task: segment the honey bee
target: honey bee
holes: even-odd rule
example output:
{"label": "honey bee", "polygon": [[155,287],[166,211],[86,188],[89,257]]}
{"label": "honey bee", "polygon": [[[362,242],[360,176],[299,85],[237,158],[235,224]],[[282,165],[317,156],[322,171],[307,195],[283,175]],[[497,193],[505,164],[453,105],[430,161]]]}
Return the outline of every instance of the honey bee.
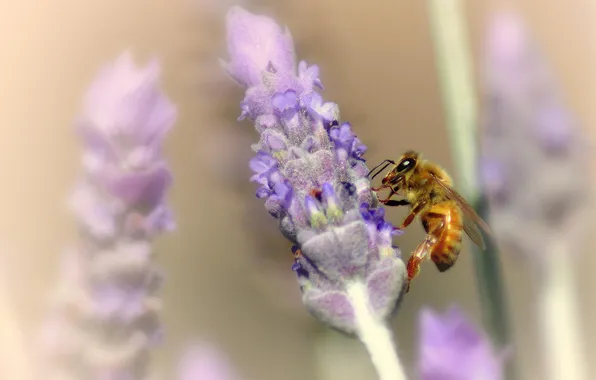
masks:
{"label": "honey bee", "polygon": [[[401,230],[407,227],[419,215],[424,229],[427,234],[426,239],[412,253],[407,265],[408,281],[406,292],[409,291],[411,281],[419,274],[421,264],[429,255],[440,272],[444,272],[453,266],[458,257],[460,251],[463,231],[469,236],[474,243],[484,250],[485,244],[478,226],[490,236],[491,232],[488,226],[460,194],[452,188],[453,182],[450,176],[439,166],[422,158],[420,154],[410,150],[405,153],[397,163],[391,160],[385,160],[368,173],[369,177],[378,167],[385,165],[370,178],[373,179],[390,165],[394,167],[384,176],[381,187],[371,189],[377,193],[384,189],[390,189],[390,195],[385,199],[378,200],[388,206],[410,206],[410,211],[401,225],[397,229]],[[401,193],[406,199],[390,199]]]}

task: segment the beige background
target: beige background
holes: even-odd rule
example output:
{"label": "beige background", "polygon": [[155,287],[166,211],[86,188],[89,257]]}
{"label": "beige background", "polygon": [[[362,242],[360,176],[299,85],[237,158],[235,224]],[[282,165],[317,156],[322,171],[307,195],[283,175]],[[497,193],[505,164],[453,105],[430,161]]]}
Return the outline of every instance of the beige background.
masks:
{"label": "beige background", "polygon": [[[222,17],[215,6],[209,14],[199,0],[81,0],[1,0],[0,9],[0,248],[6,253],[5,264],[17,317],[27,333],[32,331],[42,312],[46,290],[53,282],[60,252],[74,237],[73,223],[63,204],[79,170],[79,148],[71,130],[82,95],[100,66],[130,46],[140,61],[154,54],[163,60],[165,90],[179,108],[179,119],[166,144],[176,180],[170,199],[177,215],[179,230],[159,240],[160,261],[169,273],[163,295],[168,342],[158,354],[160,367],[169,369],[185,343],[200,338],[215,341],[226,351],[244,379],[314,379],[318,370],[313,344],[321,330],[300,307],[298,289],[294,286],[289,245],[277,233],[247,179],[246,161],[256,134],[249,123],[235,123],[241,92],[220,75],[214,59],[225,56]],[[419,149],[452,170],[434,61],[425,1],[262,0],[259,4],[244,3],[253,11],[266,11],[291,28],[300,57],[320,66],[326,98],[340,104],[343,118],[352,122],[360,138],[369,146],[368,159],[372,162],[395,156],[407,148]],[[590,25],[596,10],[589,0],[550,2],[526,0],[516,3],[550,57],[573,110],[591,135],[596,121],[594,103],[595,27]],[[452,303],[461,304],[476,321],[480,318],[471,261],[464,251],[456,268],[440,276],[431,266],[427,266],[393,322],[400,352],[408,368],[413,366],[416,353],[417,313],[422,305],[443,308]],[[527,263],[506,254],[503,259],[524,379],[536,379],[539,372],[531,284],[527,276]],[[578,273],[586,342],[592,347],[588,357],[595,357],[596,329],[587,322],[596,320],[594,258],[587,249]],[[484,18],[493,5],[480,1],[468,0],[467,15],[476,57],[482,35]],[[404,252],[411,250],[423,234],[417,225],[406,237],[398,241]],[[397,223],[400,212],[391,210],[391,219]],[[222,149],[212,150],[214,143],[222,144]]]}

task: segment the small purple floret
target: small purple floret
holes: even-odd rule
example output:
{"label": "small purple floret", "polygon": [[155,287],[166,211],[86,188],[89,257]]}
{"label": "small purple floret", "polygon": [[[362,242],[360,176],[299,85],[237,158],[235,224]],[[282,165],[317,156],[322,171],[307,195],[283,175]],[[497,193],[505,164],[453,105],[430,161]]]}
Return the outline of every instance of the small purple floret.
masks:
{"label": "small purple floret", "polygon": [[297,96],[296,91],[292,90],[287,90],[281,94],[281,92],[274,94],[271,101],[275,111],[277,115],[289,120],[295,115],[298,109],[298,100]]}

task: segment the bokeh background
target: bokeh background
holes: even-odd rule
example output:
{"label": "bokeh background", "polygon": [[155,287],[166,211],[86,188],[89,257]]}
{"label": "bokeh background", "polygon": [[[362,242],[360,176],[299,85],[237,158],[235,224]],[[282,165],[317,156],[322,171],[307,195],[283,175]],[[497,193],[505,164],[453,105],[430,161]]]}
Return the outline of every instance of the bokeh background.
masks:
{"label": "bokeh background", "polygon": [[[61,252],[76,237],[73,219],[64,205],[80,169],[80,149],[72,129],[82,96],[100,67],[129,47],[141,63],[154,54],[162,61],[164,88],[179,110],[179,119],[167,142],[167,153],[176,180],[170,195],[179,229],[159,240],[159,258],[168,276],[163,295],[167,342],[156,354],[156,365],[167,374],[187,344],[200,340],[216,343],[227,355],[243,379],[372,379],[376,376],[362,346],[322,327],[303,310],[291,265],[290,245],[277,233],[275,221],[266,214],[261,201],[255,198],[247,163],[257,134],[249,122],[236,123],[243,91],[221,73],[216,58],[225,57],[224,13],[231,1],[205,0],[86,0],[75,2],[63,0],[3,0],[0,4],[0,225],[1,273],[11,307],[19,326],[27,334],[34,332],[43,314],[47,290],[55,281]],[[343,119],[351,122],[360,139],[368,146],[367,157],[370,163],[397,156],[406,149],[416,149],[453,171],[426,1],[248,0],[241,3],[246,9],[271,15],[291,29],[299,57],[320,66],[325,99],[339,103]],[[487,16],[504,5],[520,11],[554,69],[569,106],[590,139],[595,130],[596,60],[596,6],[588,0],[550,2],[522,0],[509,3],[468,0],[464,9],[476,71],[479,67]],[[466,244],[457,266],[441,275],[430,265],[426,266],[393,322],[399,352],[407,367],[414,367],[417,349],[418,312],[423,305],[441,309],[459,303],[478,324],[481,319],[472,261]],[[502,261],[522,379],[540,379],[539,349],[529,268],[533,263],[503,251]],[[596,263],[589,240],[583,256],[576,262],[581,313],[588,358],[596,356],[596,328],[590,321],[596,320],[596,277],[591,274]],[[410,252],[424,235],[416,223],[397,243],[404,252]],[[404,211],[390,210],[390,219],[397,224]],[[591,362],[591,373],[596,373],[596,363]]]}

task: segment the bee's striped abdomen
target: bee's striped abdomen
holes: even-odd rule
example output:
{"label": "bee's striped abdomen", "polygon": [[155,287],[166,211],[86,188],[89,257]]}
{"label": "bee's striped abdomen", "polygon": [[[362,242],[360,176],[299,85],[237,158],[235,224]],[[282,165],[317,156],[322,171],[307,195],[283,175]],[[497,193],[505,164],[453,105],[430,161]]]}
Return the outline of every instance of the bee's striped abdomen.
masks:
{"label": "bee's striped abdomen", "polygon": [[434,205],[427,209],[421,217],[425,230],[435,238],[436,242],[431,249],[431,258],[440,272],[444,272],[454,264],[460,252],[463,232],[463,223],[462,214],[458,206],[455,201],[449,200]]}

